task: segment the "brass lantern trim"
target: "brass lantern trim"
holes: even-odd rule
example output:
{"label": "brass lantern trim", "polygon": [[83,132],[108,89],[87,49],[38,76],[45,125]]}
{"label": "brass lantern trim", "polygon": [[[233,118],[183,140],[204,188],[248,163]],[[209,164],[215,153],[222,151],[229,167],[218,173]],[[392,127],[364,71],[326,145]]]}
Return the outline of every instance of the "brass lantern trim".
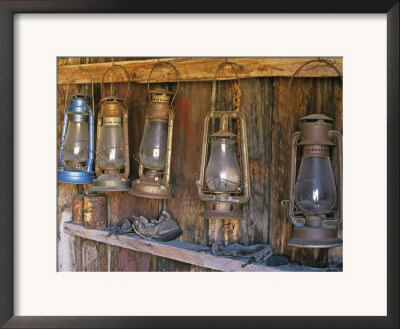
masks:
{"label": "brass lantern trim", "polygon": [[[198,214],[202,217],[208,218],[231,219],[244,219],[240,204],[248,201],[250,197],[250,186],[247,142],[246,121],[244,116],[241,112],[227,111],[212,111],[207,114],[205,118],[202,145],[202,153],[200,167],[200,176],[197,182],[198,195],[201,200],[206,202],[206,210]],[[209,150],[209,137],[219,137],[223,139],[228,139],[236,137],[237,135],[228,131],[228,118],[238,119],[240,123],[240,127],[239,140],[241,156],[240,157],[240,166],[242,175],[241,179],[241,183],[236,192],[221,193],[209,191],[206,185],[205,176]],[[220,118],[220,127],[219,131],[209,136],[210,119]]]}
{"label": "brass lantern trim", "polygon": [[[288,216],[294,226],[291,237],[288,243],[289,246],[306,248],[325,248],[338,247],[343,245],[342,239],[337,236],[337,228],[343,223],[343,185],[342,148],[342,135],[337,131],[332,129],[333,119],[319,114],[315,114],[301,118],[300,131],[293,134],[291,140],[291,154],[289,191],[288,210]],[[296,173],[296,159],[298,146],[303,146],[303,156],[329,156],[329,146],[336,146],[338,149],[337,156],[339,179],[337,183],[337,187],[338,192],[336,204],[336,210],[322,213],[300,211],[295,205],[294,196]]]}
{"label": "brass lantern trim", "polygon": [[[114,64],[104,73],[102,80],[101,87],[103,87],[104,78],[111,69],[120,68],[124,71],[128,79],[128,88],[124,99],[116,96],[111,96],[103,97],[100,101],[100,108],[97,120],[96,159],[95,170],[97,177],[93,182],[92,190],[97,192],[104,191],[117,192],[128,191],[132,180],[128,179],[130,170],[129,151],[128,122],[128,109],[126,104],[126,100],[129,92],[130,84],[129,74],[123,66]],[[115,166],[99,166],[97,159],[101,157],[98,149],[99,145],[101,128],[105,126],[121,126],[121,122],[123,129],[123,149],[124,163],[118,168]]]}
{"label": "brass lantern trim", "polygon": [[[146,108],[144,131],[145,133],[149,121],[167,123],[167,130],[166,153],[164,170],[160,170],[149,168],[145,168],[144,164],[140,161],[138,171],[139,178],[131,182],[131,188],[128,193],[139,197],[161,199],[168,199],[173,197],[173,191],[170,182],[171,161],[172,149],[173,127],[175,114],[173,108],[173,104],[179,89],[179,73],[175,66],[168,62],[157,62],[152,68],[148,77],[147,87],[149,99]],[[152,72],[156,67],[163,65],[168,65],[172,67],[176,75],[177,85],[175,91],[171,91],[167,89],[159,88],[150,89],[150,80]]]}
{"label": "brass lantern trim", "polygon": [[171,96],[173,93],[173,92],[167,89],[159,88],[157,88],[150,91],[149,90],[150,96],[150,102],[153,103],[153,102],[158,103],[169,104],[170,102]]}

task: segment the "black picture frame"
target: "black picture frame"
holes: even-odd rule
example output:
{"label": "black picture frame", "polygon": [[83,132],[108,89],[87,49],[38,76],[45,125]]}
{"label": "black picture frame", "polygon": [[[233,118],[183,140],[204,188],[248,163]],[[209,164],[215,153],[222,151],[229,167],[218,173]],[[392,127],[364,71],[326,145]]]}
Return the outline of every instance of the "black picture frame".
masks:
{"label": "black picture frame", "polygon": [[[36,1],[2,0],[0,4],[0,101],[0,211],[1,215],[0,238],[0,323],[4,328],[138,328],[169,327],[173,328],[216,327],[239,327],[314,328],[399,328],[399,288],[398,284],[399,272],[399,144],[399,0],[348,0],[329,0],[325,1],[313,0],[277,0],[271,1],[249,0],[227,0],[219,1],[211,0],[191,1],[171,0],[167,1],[157,0],[126,1],[122,0],[72,1],[40,0]],[[168,317],[67,317],[42,316],[30,317],[14,316],[13,307],[13,198],[14,191],[13,184],[13,87],[13,19],[14,13],[97,13],[288,13],[387,13],[387,116],[388,165],[387,178],[387,255],[387,316],[378,316],[358,317],[354,316],[338,317]]]}

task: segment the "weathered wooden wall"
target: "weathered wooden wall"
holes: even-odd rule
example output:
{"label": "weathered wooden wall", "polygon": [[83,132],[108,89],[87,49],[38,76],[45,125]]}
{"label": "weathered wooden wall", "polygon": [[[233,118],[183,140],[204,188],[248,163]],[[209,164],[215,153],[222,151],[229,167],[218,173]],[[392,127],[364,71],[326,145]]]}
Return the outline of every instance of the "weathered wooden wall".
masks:
{"label": "weathered wooden wall", "polygon": [[[313,266],[322,266],[329,262],[332,266],[342,261],[342,247],[328,250],[291,248],[286,245],[292,227],[285,217],[285,209],[280,205],[281,201],[288,198],[289,136],[298,129],[298,122],[302,116],[313,113],[322,113],[334,118],[336,130],[342,131],[342,84],[340,78],[294,78],[288,98],[289,77],[240,79],[243,91],[241,111],[246,115],[251,185],[251,199],[243,208],[247,220],[241,221],[239,233],[240,242],[247,245],[264,242],[270,243],[276,252],[284,253],[294,261]],[[176,101],[171,172],[175,198],[164,201],[139,198],[124,192],[109,193],[112,225],[118,223],[134,214],[156,217],[162,209],[167,209],[179,223],[184,232],[178,239],[205,245],[208,226],[207,221],[197,215],[206,205],[198,199],[195,183],[199,170],[204,115],[210,110],[212,82],[183,82],[180,87]],[[58,183],[58,271],[201,271],[206,269],[167,259],[107,245],[67,235],[62,232],[62,223],[72,218],[72,195],[78,191],[77,185]],[[144,113],[147,95],[145,84],[132,83],[127,102],[129,113],[129,134],[131,169],[130,177],[136,179],[138,164],[132,160],[132,155],[138,152],[144,127]],[[223,110],[232,107],[231,95],[232,81],[217,81],[217,109]],[[61,131],[66,85],[58,85],[58,144]],[[67,65],[110,61],[110,58],[76,58],[68,59],[60,58],[58,65]],[[116,87],[121,96],[125,95],[127,83],[118,83]],[[72,85],[71,92],[83,90],[87,85]],[[95,84],[95,103],[100,99],[100,87]],[[129,60],[119,58],[114,60]]]}

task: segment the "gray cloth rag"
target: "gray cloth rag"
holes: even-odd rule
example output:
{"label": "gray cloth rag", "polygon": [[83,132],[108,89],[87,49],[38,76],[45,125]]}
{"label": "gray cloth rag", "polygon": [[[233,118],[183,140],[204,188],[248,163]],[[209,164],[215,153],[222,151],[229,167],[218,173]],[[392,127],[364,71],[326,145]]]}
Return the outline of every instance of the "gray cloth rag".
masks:
{"label": "gray cloth rag", "polygon": [[212,252],[214,256],[221,256],[242,259],[246,259],[249,261],[241,266],[243,267],[252,263],[265,264],[269,258],[273,255],[273,251],[271,246],[267,244],[258,244],[250,246],[245,246],[238,244],[234,244],[224,247],[223,242],[215,242],[212,246]]}
{"label": "gray cloth rag", "polygon": [[133,231],[132,223],[131,223],[129,219],[125,219],[120,227],[115,227],[110,230],[107,236],[108,237],[112,235],[113,234],[121,234],[132,233]]}

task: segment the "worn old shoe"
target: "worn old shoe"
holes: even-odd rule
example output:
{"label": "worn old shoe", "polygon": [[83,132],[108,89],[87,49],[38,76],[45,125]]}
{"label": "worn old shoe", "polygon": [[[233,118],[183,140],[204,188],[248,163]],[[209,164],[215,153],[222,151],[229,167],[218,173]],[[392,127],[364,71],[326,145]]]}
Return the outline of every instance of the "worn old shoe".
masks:
{"label": "worn old shoe", "polygon": [[135,233],[144,238],[149,238],[160,241],[169,241],[177,238],[182,232],[181,228],[179,226],[167,211],[163,211],[160,216],[158,220],[153,219],[149,220],[143,216],[137,217],[132,215],[133,221],[132,225]]}

